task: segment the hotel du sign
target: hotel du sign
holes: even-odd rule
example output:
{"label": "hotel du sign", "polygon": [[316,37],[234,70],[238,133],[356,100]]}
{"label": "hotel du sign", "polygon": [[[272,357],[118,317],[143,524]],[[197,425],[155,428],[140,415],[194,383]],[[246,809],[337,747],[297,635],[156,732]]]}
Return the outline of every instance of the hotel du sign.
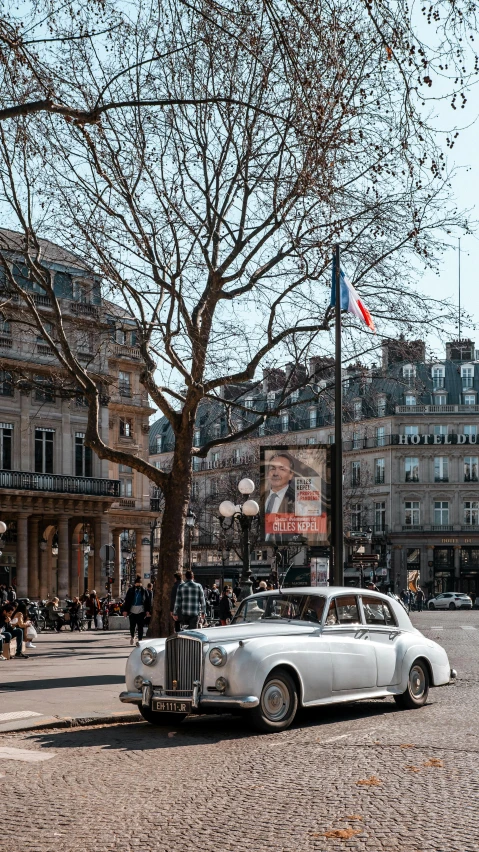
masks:
{"label": "hotel du sign", "polygon": [[478,437],[477,435],[454,434],[440,435],[411,435],[398,435],[398,444],[410,444],[414,445],[425,444],[457,444],[461,445],[474,444],[479,444]]}

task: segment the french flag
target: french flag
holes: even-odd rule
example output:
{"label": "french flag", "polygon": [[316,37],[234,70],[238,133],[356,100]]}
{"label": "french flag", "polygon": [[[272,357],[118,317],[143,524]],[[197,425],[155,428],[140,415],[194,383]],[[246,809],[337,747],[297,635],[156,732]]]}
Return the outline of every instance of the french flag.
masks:
{"label": "french flag", "polygon": [[[340,303],[341,309],[354,315],[366,323],[366,324],[375,333],[376,329],[371,315],[360,298],[357,292],[342,270],[340,270]],[[333,258],[332,284],[331,295],[331,306],[336,306],[336,282],[335,261]]]}

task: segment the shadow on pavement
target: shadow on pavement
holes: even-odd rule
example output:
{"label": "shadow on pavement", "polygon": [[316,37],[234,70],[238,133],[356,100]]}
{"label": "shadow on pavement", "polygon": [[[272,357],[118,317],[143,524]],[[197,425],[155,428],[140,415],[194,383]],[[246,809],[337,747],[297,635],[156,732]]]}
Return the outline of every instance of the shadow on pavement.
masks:
{"label": "shadow on pavement", "polygon": [[73,688],[85,686],[98,686],[112,684],[124,684],[124,675],[105,675],[96,675],[66,678],[54,678],[7,682],[1,684],[1,690],[13,690],[17,692],[51,689]]}
{"label": "shadow on pavement", "polygon": [[[31,735],[35,744],[45,748],[59,749],[64,748],[99,747],[122,751],[137,751],[198,746],[257,736],[273,740],[279,735],[275,734],[268,735],[258,734],[251,729],[244,717],[225,715],[193,717],[178,725],[152,726],[145,722],[132,722],[88,728],[78,728],[54,731]],[[377,717],[386,713],[400,712],[393,702],[358,702],[354,704],[302,710],[291,730],[296,738],[301,730],[315,729],[319,732],[324,725],[342,723]],[[335,733],[341,733],[341,728],[335,727]],[[342,747],[340,741],[336,747]]]}

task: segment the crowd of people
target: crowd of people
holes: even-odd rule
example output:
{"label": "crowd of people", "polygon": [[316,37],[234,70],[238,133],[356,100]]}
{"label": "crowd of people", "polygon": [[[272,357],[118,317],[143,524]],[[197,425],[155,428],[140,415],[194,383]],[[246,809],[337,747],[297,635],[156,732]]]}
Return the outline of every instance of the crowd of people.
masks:
{"label": "crowd of people", "polygon": [[16,644],[15,657],[21,659],[28,659],[28,655],[23,652],[23,642],[27,648],[34,648],[32,640],[36,636],[36,632],[31,620],[29,619],[26,605],[22,602],[17,602],[16,599],[11,602],[7,600],[0,603],[0,661],[5,661],[9,658],[4,654],[4,647],[7,643],[9,647],[12,640],[15,640]]}

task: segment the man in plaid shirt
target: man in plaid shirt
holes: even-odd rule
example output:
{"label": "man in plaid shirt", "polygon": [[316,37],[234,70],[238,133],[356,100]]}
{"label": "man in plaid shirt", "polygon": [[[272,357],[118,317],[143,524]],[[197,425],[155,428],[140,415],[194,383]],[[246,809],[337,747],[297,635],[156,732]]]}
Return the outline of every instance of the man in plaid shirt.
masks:
{"label": "man in plaid shirt", "polygon": [[196,629],[198,626],[200,614],[204,613],[206,608],[205,598],[203,588],[199,583],[194,582],[194,575],[192,571],[186,571],[185,574],[186,581],[178,587],[173,614],[174,619],[188,625],[188,629]]}

